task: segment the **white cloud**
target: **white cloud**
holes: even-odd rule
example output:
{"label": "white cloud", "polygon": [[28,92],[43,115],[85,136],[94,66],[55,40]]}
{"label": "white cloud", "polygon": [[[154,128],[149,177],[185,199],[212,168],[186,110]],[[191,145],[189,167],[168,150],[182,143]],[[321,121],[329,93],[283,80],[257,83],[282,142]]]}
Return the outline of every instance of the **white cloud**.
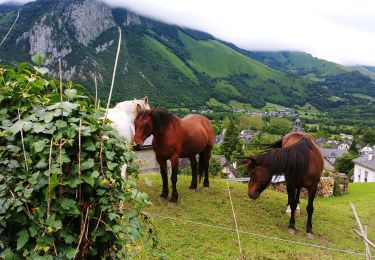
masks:
{"label": "white cloud", "polygon": [[318,57],[347,65],[356,64],[375,65],[375,2],[370,0],[327,0],[258,0],[254,1],[244,0],[221,1],[215,0],[192,0],[186,1],[164,0],[103,0],[110,4],[129,8],[139,13],[167,22],[194,28],[210,33],[219,38],[236,44],[240,47],[251,50],[293,50],[304,51]]}
{"label": "white cloud", "polygon": [[[159,20],[208,32],[218,38],[234,43],[240,47],[251,50],[293,50],[304,51],[318,57],[347,65],[354,64],[375,65],[375,2],[371,0],[282,0],[177,0],[102,0],[110,5],[126,7],[140,14],[152,17]],[[19,2],[28,2],[20,0]]]}

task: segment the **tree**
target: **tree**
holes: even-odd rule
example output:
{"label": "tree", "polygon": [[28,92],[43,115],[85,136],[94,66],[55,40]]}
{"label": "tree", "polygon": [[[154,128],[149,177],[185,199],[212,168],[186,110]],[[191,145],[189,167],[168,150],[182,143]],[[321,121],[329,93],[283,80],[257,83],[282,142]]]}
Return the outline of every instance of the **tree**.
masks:
{"label": "tree", "polygon": [[344,154],[344,155],[337,158],[335,164],[335,170],[339,172],[341,172],[347,174],[354,168],[354,163],[351,161],[356,158],[357,158],[357,155],[353,153],[346,153],[348,154]]}
{"label": "tree", "polygon": [[230,161],[233,161],[242,154],[242,143],[239,136],[240,131],[238,126],[233,118],[232,117],[229,121],[228,127],[226,129],[224,137],[223,142],[220,148],[221,153]]}
{"label": "tree", "polygon": [[375,144],[375,131],[370,129],[366,130],[368,131],[365,131],[362,137],[362,141],[364,145],[368,144],[372,145]]}
{"label": "tree", "polygon": [[353,153],[353,154],[357,155],[359,154],[357,146],[357,143],[355,139],[353,139],[353,141],[351,145],[350,144],[349,152]]}

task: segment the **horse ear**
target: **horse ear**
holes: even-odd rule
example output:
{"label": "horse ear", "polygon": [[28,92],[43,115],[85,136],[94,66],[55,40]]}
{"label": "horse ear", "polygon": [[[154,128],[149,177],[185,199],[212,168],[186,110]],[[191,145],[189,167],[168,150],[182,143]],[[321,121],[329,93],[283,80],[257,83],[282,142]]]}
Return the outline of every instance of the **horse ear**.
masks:
{"label": "horse ear", "polygon": [[142,109],[142,108],[138,103],[136,107],[136,112],[139,113]]}
{"label": "horse ear", "polygon": [[148,104],[148,96],[145,96],[144,99],[145,104]]}
{"label": "horse ear", "polygon": [[138,100],[135,98],[134,96],[134,100]]}

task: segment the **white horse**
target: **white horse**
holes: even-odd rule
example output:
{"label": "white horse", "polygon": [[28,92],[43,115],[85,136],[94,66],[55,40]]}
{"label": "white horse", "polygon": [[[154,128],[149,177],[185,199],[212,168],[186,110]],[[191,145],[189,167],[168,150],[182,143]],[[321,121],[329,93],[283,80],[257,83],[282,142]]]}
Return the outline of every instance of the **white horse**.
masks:
{"label": "white horse", "polygon": [[[134,128],[134,121],[136,117],[138,111],[144,109],[151,109],[148,102],[148,98],[147,96],[142,99],[138,100],[134,98],[134,100],[129,101],[125,101],[118,103],[115,107],[108,110],[107,118],[112,121],[111,126],[116,130],[117,130],[120,135],[126,138],[130,145],[134,140],[135,129]],[[126,171],[128,165],[124,164],[121,170],[122,177],[126,179]]]}

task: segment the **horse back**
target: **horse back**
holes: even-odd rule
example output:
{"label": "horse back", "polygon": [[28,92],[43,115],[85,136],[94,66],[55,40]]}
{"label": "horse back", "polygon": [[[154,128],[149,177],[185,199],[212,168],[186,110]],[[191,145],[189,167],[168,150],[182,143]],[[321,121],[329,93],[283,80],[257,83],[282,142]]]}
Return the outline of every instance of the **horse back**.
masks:
{"label": "horse back", "polygon": [[284,136],[282,142],[282,147],[288,147],[298,143],[303,140],[311,144],[309,150],[306,155],[304,155],[308,157],[308,161],[307,172],[301,173],[303,177],[302,179],[303,183],[302,186],[306,187],[306,188],[312,185],[316,185],[319,181],[324,168],[324,161],[323,156],[314,138],[309,134],[301,132],[293,132],[295,133],[290,133]]}
{"label": "horse back", "polygon": [[214,131],[211,122],[206,117],[199,115],[186,115],[181,121],[181,125],[183,129],[184,133],[183,152],[186,153],[190,151],[194,152],[198,151],[198,153],[202,151],[207,147],[212,147],[214,144]]}

